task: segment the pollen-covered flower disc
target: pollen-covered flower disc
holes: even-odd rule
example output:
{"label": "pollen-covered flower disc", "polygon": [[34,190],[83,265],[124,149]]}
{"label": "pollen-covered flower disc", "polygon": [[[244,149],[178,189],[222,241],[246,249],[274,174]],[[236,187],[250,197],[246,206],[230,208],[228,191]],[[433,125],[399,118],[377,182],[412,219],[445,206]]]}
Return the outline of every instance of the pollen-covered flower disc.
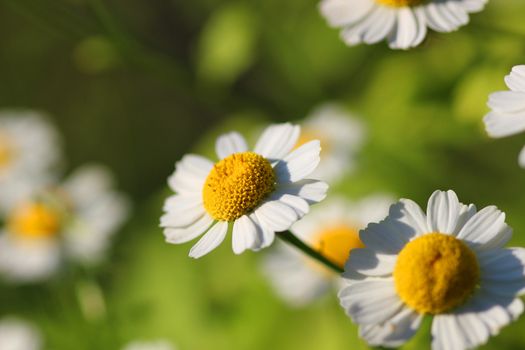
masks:
{"label": "pollen-covered flower disc", "polygon": [[78,169],[62,184],[43,189],[25,198],[11,208],[6,216],[6,224],[0,231],[0,274],[8,281],[15,283],[38,282],[48,278],[60,268],[62,261],[71,260],[83,264],[92,264],[98,262],[103,256],[110,242],[110,238],[127,215],[128,207],[127,198],[112,189],[112,181],[110,173],[103,167],[91,165]]}
{"label": "pollen-covered flower disc", "polygon": [[218,246],[225,238],[230,224],[232,228],[232,249],[238,255],[247,249],[256,250],[269,246],[273,242],[275,233],[286,230],[309,211],[309,205],[325,198],[327,187],[325,183],[305,178],[317,168],[320,159],[319,155],[321,147],[319,141],[314,140],[294,149],[299,138],[300,130],[298,126],[287,123],[269,126],[263,133],[257,142],[253,151],[249,151],[245,140],[239,133],[233,132],[220,136],[216,143],[216,152],[219,159],[216,163],[197,155],[186,155],[176,165],[175,171],[168,182],[175,194],[165,200],[164,211],[161,222],[167,242],[175,244],[187,242],[203,235],[190,251],[190,257],[198,258],[208,253]]}
{"label": "pollen-covered flower disc", "polygon": [[[484,122],[488,133],[491,137],[498,138],[509,136],[525,131],[525,65],[521,65],[513,67],[511,73],[505,77],[505,82],[510,91],[500,91],[492,93],[489,97],[488,105],[492,110],[484,118]],[[521,167],[525,168],[525,146],[519,156],[519,163]]]}
{"label": "pollen-covered flower disc", "polygon": [[[385,195],[371,195],[356,201],[352,201],[342,198],[331,198],[319,204],[304,218],[292,226],[291,230],[296,236],[342,268],[351,253],[352,249],[364,247],[358,235],[359,230],[365,227],[367,223],[379,221],[385,217],[388,212],[388,208],[393,201]],[[339,287],[340,279],[338,275],[323,265],[303,254],[295,248],[280,242],[265,258],[263,268],[277,294],[291,306],[298,307],[306,305],[322,295],[329,290],[331,286]]]}
{"label": "pollen-covered flower disc", "polygon": [[429,200],[426,214],[411,200],[403,199],[391,206],[388,218],[376,224],[371,224],[359,234],[365,248],[353,250],[347,262],[343,276],[348,283],[339,293],[341,304],[351,319],[360,326],[360,335],[370,344],[376,346],[398,347],[411,338],[417,330],[424,315],[432,315],[432,350],[469,349],[485,343],[489,337],[498,334],[501,328],[516,319],[523,311],[523,304],[519,296],[525,294],[525,248],[503,248],[512,236],[512,230],[505,222],[505,214],[492,205],[478,211],[473,204],[468,205],[461,204],[453,191],[435,191]]}
{"label": "pollen-covered flower disc", "polygon": [[341,28],[341,36],[347,45],[355,45],[360,43],[373,44],[386,39],[391,49],[407,49],[418,46],[426,37],[428,28],[440,32],[451,32],[468,23],[470,13],[481,11],[489,0],[322,0],[320,4],[321,13],[332,27]]}

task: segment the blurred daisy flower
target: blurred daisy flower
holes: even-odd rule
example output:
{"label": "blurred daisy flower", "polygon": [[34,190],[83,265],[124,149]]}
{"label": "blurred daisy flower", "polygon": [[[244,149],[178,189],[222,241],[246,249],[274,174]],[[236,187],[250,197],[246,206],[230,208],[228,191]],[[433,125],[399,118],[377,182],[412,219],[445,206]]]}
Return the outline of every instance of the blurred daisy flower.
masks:
{"label": "blurred daisy flower", "polygon": [[435,191],[429,200],[426,215],[416,203],[404,198],[390,208],[389,217],[377,224],[371,224],[359,234],[365,248],[353,250],[342,276],[349,282],[339,293],[341,304],[353,321],[360,325],[360,334],[369,344],[393,347],[400,346],[413,336],[419,326],[424,315],[432,315],[432,349],[469,349],[485,343],[491,335],[497,335],[501,328],[517,318],[523,312],[523,302],[517,297],[525,292],[525,248],[502,248],[512,236],[512,230],[505,222],[505,214],[492,205],[477,211],[475,206],[461,204],[453,191]]}
{"label": "blurred daisy flower", "polygon": [[0,320],[0,349],[5,350],[38,350],[42,348],[42,341],[41,336],[34,326],[24,321],[11,317],[7,317]]}
{"label": "blurred daisy flower", "polygon": [[363,143],[365,136],[365,132],[363,124],[357,119],[353,117],[341,106],[334,104],[324,104],[315,109],[302,123],[302,132],[297,144],[301,145],[307,142],[314,139],[320,140],[322,151],[320,164],[317,168],[311,175],[311,177],[321,179],[330,183],[336,181],[349,171],[353,170],[355,166],[353,158]]}
{"label": "blurred daisy flower", "polygon": [[215,164],[208,159],[195,155],[186,155],[177,163],[175,172],[169,179],[169,186],[177,193],[166,200],[161,222],[167,242],[175,244],[183,243],[205,234],[191,249],[189,255],[194,258],[198,258],[210,252],[224,240],[230,226],[232,226],[232,246],[234,253],[239,254],[247,249],[256,250],[269,246],[274,240],[275,232],[285,231],[308,212],[310,204],[321,201],[325,197],[328,186],[323,182],[306,179],[316,168],[320,160],[320,142],[316,140],[305,143],[294,150],[300,135],[300,127],[288,123],[272,125],[265,129],[257,142],[253,151],[249,151],[245,140],[237,131],[220,136],[216,142],[216,151],[219,161]]}
{"label": "blurred daisy flower", "polygon": [[134,341],[127,344],[123,349],[124,350],[174,350],[176,349],[169,341],[165,340],[155,340],[153,341]]}
{"label": "blurred daisy flower", "polygon": [[[364,227],[370,222],[375,222],[384,218],[388,212],[388,208],[393,201],[388,197],[381,195],[373,195],[356,202],[351,202],[342,198],[332,198],[316,206],[305,218],[292,226],[291,231],[303,241],[321,253],[342,268],[352,249],[363,247],[358,234],[359,230]],[[295,248],[281,243],[266,257],[263,267],[278,294],[289,304],[296,307],[306,305],[327,291],[334,282],[338,284],[340,280],[333,272],[323,265],[311,259]]]}
{"label": "blurred daisy flower", "polygon": [[127,216],[128,206],[126,198],[112,189],[111,175],[105,168],[93,165],[82,167],[75,172],[60,186],[40,191],[15,205],[7,216],[5,225],[0,236],[0,272],[9,280],[16,282],[31,282],[46,279],[57,270],[64,259],[70,259],[85,264],[91,264],[100,260],[109,244],[111,236]]}
{"label": "blurred daisy flower", "polygon": [[58,143],[58,136],[52,125],[40,114],[34,111],[24,110],[2,110],[0,114],[0,193],[0,211],[4,212],[19,199],[30,194],[34,189],[54,180],[54,171],[61,158],[61,154]]}
{"label": "blurred daisy flower", "polygon": [[[489,96],[488,106],[493,110],[484,117],[484,121],[488,134],[492,137],[497,138],[509,136],[525,131],[525,65],[514,66],[510,74],[505,77],[505,81],[510,91],[501,91],[493,93]],[[521,167],[525,167],[525,146],[519,156],[519,163]]]}
{"label": "blurred daisy flower", "polygon": [[419,45],[427,35],[427,27],[439,32],[450,32],[456,30],[469,22],[469,13],[481,11],[484,7],[488,0],[322,0],[320,4],[320,11],[332,27],[338,27],[342,29],[341,36],[347,45],[355,45],[360,43],[373,44],[386,39],[391,49],[408,49]]}

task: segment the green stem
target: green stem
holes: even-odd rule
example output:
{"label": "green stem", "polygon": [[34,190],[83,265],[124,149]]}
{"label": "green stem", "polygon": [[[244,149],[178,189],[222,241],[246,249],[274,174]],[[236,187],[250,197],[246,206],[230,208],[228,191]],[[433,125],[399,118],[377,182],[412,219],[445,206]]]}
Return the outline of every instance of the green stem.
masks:
{"label": "green stem", "polygon": [[307,255],[314,259],[333,270],[335,272],[339,274],[344,272],[344,269],[339,266],[335,263],[330,260],[314,249],[306,244],[290,232],[290,231],[278,232],[277,236],[288,243],[294,246],[301,251]]}

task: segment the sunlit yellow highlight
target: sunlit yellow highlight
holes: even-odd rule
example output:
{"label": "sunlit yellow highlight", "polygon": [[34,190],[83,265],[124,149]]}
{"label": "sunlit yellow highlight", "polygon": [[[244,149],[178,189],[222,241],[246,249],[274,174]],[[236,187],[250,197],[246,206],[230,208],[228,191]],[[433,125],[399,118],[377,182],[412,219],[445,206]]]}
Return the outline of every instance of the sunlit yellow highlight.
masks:
{"label": "sunlit yellow highlight", "polygon": [[478,285],[480,273],[476,255],[461,241],[452,236],[439,233],[431,233],[415,239],[407,244],[399,254],[394,272],[395,287],[399,296],[409,307],[422,314],[440,314],[463,304],[472,294]]}
{"label": "sunlit yellow highlight", "polygon": [[12,159],[13,154],[11,144],[8,137],[4,136],[5,135],[0,134],[0,169],[4,168],[9,165]]}
{"label": "sunlit yellow highlight", "polygon": [[260,155],[252,152],[245,152],[230,155],[214,165],[207,178],[203,190],[203,201],[205,209],[215,220],[226,221],[232,221],[250,212],[257,207],[266,196],[274,190],[276,180],[276,176],[272,167],[268,160]]}
{"label": "sunlit yellow highlight", "polygon": [[317,234],[313,248],[320,252],[324,256],[342,268],[344,267],[345,263],[349,256],[351,250],[357,248],[364,248],[364,244],[360,241],[358,231],[356,228],[341,224],[340,225],[329,227],[323,230]]}
{"label": "sunlit yellow highlight", "polygon": [[57,211],[43,203],[33,202],[35,203],[26,203],[21,205],[16,208],[8,219],[8,224],[9,232],[24,238],[48,238],[56,235],[60,232],[61,220],[60,214]]}
{"label": "sunlit yellow highlight", "polygon": [[330,148],[330,144],[327,139],[327,138],[320,134],[312,131],[308,129],[304,128],[301,132],[301,133],[297,142],[294,148],[295,149],[296,149],[305,144],[311,141],[315,140],[319,140],[323,152],[329,152]]}
{"label": "sunlit yellow highlight", "polygon": [[425,0],[376,0],[377,3],[384,5],[395,7],[396,7],[417,6],[425,2]]}

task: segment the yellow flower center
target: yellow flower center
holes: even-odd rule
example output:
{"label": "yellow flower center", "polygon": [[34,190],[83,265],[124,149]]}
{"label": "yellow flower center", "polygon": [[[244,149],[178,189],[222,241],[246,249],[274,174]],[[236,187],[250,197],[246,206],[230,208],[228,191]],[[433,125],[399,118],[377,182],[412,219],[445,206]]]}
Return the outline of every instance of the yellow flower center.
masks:
{"label": "yellow flower center", "polygon": [[344,267],[345,263],[349,256],[351,250],[357,248],[363,248],[364,246],[359,238],[358,229],[344,224],[343,224],[323,229],[317,236],[313,245],[314,248],[324,256],[342,268]]}
{"label": "yellow flower center", "polygon": [[452,236],[439,233],[431,233],[415,239],[407,244],[399,254],[393,275],[398,296],[410,307],[421,314],[439,314],[452,309],[464,303],[472,294],[478,285],[480,274],[477,258],[470,248],[461,241]]}
{"label": "yellow flower center", "polygon": [[275,187],[276,177],[275,173],[271,165],[266,158],[252,152],[245,152],[231,155],[216,163],[206,179],[203,190],[203,201],[205,209],[215,220],[224,221],[232,221],[250,212],[257,207],[266,196],[273,191]]}
{"label": "yellow flower center", "polygon": [[6,167],[10,162],[12,158],[13,154],[11,145],[10,141],[8,137],[0,133],[0,169]]}
{"label": "yellow flower center", "polygon": [[417,6],[425,2],[425,0],[376,0],[377,3],[388,6],[395,7],[396,7]]}
{"label": "yellow flower center", "polygon": [[59,212],[53,208],[43,203],[35,202],[33,203],[25,203],[15,208],[8,220],[7,224],[10,232],[24,238],[46,238],[55,236],[59,233],[61,226],[61,216]]}

